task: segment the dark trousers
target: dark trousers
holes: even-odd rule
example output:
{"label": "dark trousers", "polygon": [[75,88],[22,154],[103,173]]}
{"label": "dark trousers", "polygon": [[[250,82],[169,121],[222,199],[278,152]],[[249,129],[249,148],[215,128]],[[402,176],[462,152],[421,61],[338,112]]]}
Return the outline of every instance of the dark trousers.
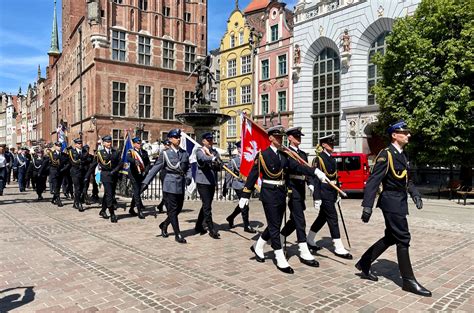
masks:
{"label": "dark trousers", "polygon": [[60,198],[61,187],[63,179],[63,176],[59,174],[54,174],[51,178],[51,184],[53,191],[54,197],[55,199]]}
{"label": "dark trousers", "polygon": [[7,180],[7,171],[6,167],[2,167],[1,169],[0,167],[0,193],[3,193],[3,189],[5,188]]}
{"label": "dark trousers", "polygon": [[75,174],[71,176],[72,182],[74,189],[74,202],[76,203],[80,203],[82,198],[83,191],[84,185],[84,178],[82,173],[75,173]]}
{"label": "dark trousers", "polygon": [[144,207],[141,197],[141,193],[140,193],[142,181],[144,179],[138,179],[130,178],[130,182],[132,186],[132,190],[133,194],[132,195],[131,208],[135,207],[136,206],[141,211]]}
{"label": "dark trousers", "polygon": [[[237,205],[233,212],[228,218],[233,220],[237,215],[241,213],[242,214],[242,218],[244,225],[244,227],[248,227],[250,225],[249,222],[249,206],[247,205],[242,209]],[[241,189],[234,189],[239,199],[242,197],[243,190]]]}
{"label": "dark trousers", "polygon": [[306,227],[304,211],[306,207],[305,206],[304,199],[298,198],[293,196],[293,193],[291,193],[289,199],[288,204],[290,212],[290,217],[281,231],[282,236],[288,237],[295,229],[296,231],[297,239],[299,243],[306,242],[306,234],[305,227]]}
{"label": "dark trousers", "polygon": [[46,183],[47,177],[45,176],[37,176],[36,179],[36,192],[38,196],[42,195],[42,194],[46,189]]}
{"label": "dark trousers", "polygon": [[11,167],[7,167],[6,170],[6,184],[9,184],[11,180]]}
{"label": "dark trousers", "polygon": [[198,183],[197,188],[202,202],[202,206],[199,213],[195,228],[199,230],[206,226],[207,226],[209,231],[214,231],[214,226],[212,218],[212,203],[215,192],[215,185],[207,185]]}
{"label": "dark trousers", "polygon": [[327,222],[330,232],[332,239],[340,239],[340,232],[338,222],[338,218],[335,206],[335,201],[323,200],[320,208],[319,213],[316,219],[313,223],[310,229],[315,233],[319,232],[326,222]]}
{"label": "dark trousers", "polygon": [[103,209],[105,204],[105,208],[109,208],[109,209],[114,207],[115,193],[115,183],[111,182],[103,182],[104,191],[103,202]]}
{"label": "dark trousers", "polygon": [[26,170],[18,170],[18,180],[19,190],[21,191],[25,191],[26,185]]}
{"label": "dark trousers", "polygon": [[67,172],[63,174],[62,184],[63,192],[66,195],[73,195],[74,191],[73,188],[73,184],[71,176],[69,172]]}
{"label": "dark trousers", "polygon": [[282,249],[280,238],[280,230],[285,210],[286,210],[286,186],[273,186],[269,188],[263,186],[260,194],[260,198],[262,202],[267,222],[267,226],[261,236],[265,241],[271,240],[271,245],[274,250]]}
{"label": "dark trousers", "polygon": [[181,233],[180,232],[178,217],[182,210],[184,201],[184,194],[177,194],[164,192],[164,198],[166,203],[165,204],[167,208],[167,217],[163,224],[167,225],[171,223],[175,236]]}

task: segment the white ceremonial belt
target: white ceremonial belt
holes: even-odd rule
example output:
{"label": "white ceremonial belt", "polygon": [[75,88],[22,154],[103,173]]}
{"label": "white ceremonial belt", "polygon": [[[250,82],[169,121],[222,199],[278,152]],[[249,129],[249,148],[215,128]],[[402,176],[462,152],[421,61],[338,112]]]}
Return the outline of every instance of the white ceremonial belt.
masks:
{"label": "white ceremonial belt", "polygon": [[303,175],[290,175],[292,174],[289,175],[290,179],[303,180],[304,180],[307,178]]}
{"label": "white ceremonial belt", "polygon": [[263,181],[262,182],[266,184],[281,186],[285,185],[285,181],[269,180],[263,179]]}

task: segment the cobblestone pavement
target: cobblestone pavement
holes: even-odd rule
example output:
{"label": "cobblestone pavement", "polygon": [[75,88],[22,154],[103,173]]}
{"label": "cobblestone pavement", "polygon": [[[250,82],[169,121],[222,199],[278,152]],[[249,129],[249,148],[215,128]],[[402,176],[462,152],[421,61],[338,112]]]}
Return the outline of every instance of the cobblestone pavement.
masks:
{"label": "cobblestone pavement", "polygon": [[[327,226],[318,235],[323,249],[315,256],[322,266],[318,268],[307,267],[298,261],[295,235],[289,236],[288,261],[295,270],[295,275],[283,274],[276,269],[270,247],[266,249],[267,263],[256,263],[249,248],[256,236],[243,232],[241,217],[236,217],[237,228],[228,229],[225,218],[235,206],[236,202],[214,202],[213,219],[219,225],[221,240],[194,234],[193,227],[200,205],[200,201],[186,201],[180,220],[182,231],[188,241],[186,245],[176,243],[172,234],[167,238],[156,237],[159,233],[158,225],[166,216],[160,213],[157,219],[150,215],[144,220],[130,217],[126,211],[118,210],[119,221],[116,225],[98,217],[99,205],[89,206],[84,214],[72,209],[72,202],[66,200],[62,209],[52,205],[46,200],[38,203],[33,192],[19,193],[17,188],[9,185],[0,201],[0,312],[12,309],[19,312],[134,311],[222,311],[241,312],[296,311],[381,312],[404,311],[455,311],[474,312],[473,241],[473,205],[463,206],[447,200],[425,200],[425,208],[418,212],[410,202],[411,215],[409,219],[412,235],[411,256],[417,280],[433,292],[433,298],[424,298],[401,291],[395,248],[390,249],[372,266],[380,277],[378,283],[360,279],[354,265],[362,253],[383,234],[383,217],[377,209],[368,225],[360,221],[360,199],[343,200],[344,216],[350,235],[354,260],[344,260],[334,256]],[[251,203],[251,224],[263,232],[265,218],[260,202],[254,199]],[[311,224],[317,213],[310,207],[307,211],[307,225]],[[127,200],[122,198],[119,205],[124,206]]]}

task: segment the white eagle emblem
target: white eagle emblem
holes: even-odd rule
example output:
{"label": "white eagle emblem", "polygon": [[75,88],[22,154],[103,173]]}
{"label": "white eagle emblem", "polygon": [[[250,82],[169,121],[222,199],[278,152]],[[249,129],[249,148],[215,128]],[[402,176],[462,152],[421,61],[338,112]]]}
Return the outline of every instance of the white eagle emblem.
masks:
{"label": "white eagle emblem", "polygon": [[250,141],[250,147],[246,147],[246,151],[248,152],[244,152],[244,157],[246,161],[251,162],[254,160],[258,152],[258,146],[256,142],[257,141]]}

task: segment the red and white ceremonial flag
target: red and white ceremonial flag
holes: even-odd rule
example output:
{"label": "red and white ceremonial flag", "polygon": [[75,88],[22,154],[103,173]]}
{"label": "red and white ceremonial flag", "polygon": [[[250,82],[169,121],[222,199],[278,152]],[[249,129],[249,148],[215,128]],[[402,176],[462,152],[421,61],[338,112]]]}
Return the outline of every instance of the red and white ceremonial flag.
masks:
{"label": "red and white ceremonial flag", "polygon": [[242,126],[241,133],[241,150],[242,148],[241,159],[240,174],[244,177],[248,177],[249,174],[254,162],[255,158],[259,152],[265,150],[270,146],[270,142],[268,138],[268,134],[259,126],[256,124],[243,113],[241,115]]}

